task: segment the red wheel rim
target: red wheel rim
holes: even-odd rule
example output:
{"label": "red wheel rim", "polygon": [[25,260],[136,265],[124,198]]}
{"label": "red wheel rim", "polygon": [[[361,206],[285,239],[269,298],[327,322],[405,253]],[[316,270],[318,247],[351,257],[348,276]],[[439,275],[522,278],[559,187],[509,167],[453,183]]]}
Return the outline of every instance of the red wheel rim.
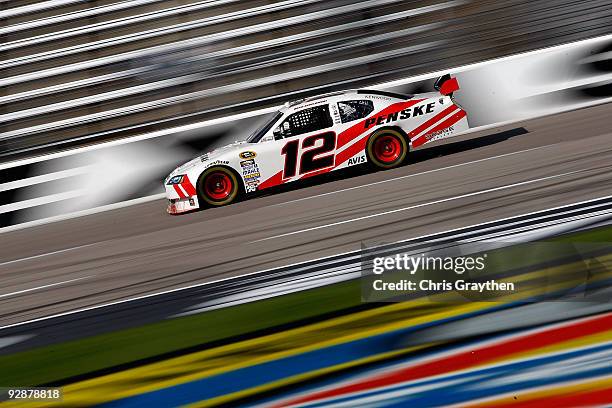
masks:
{"label": "red wheel rim", "polygon": [[402,152],[402,145],[400,141],[396,136],[390,135],[384,135],[377,138],[374,143],[374,153],[378,161],[385,163],[391,163],[397,160],[400,156]]}
{"label": "red wheel rim", "polygon": [[208,197],[216,201],[223,200],[230,196],[232,192],[233,188],[233,184],[232,180],[226,173],[222,172],[213,172],[206,178],[205,183],[205,191]]}

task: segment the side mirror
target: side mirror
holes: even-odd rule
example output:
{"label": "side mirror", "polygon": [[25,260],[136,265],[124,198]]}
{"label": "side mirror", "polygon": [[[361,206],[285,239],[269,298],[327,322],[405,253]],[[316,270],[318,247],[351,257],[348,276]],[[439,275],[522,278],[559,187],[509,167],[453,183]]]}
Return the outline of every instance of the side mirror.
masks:
{"label": "side mirror", "polygon": [[279,126],[273,132],[274,141],[275,140],[281,140],[283,138],[282,133]]}

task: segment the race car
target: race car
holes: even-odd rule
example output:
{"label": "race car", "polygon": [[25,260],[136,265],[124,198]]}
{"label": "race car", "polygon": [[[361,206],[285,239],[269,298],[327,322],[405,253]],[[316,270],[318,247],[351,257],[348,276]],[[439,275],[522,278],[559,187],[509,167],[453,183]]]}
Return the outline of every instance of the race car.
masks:
{"label": "race car", "polygon": [[436,92],[408,95],[376,90],[354,90],[331,93],[290,102],[267,118],[262,125],[245,140],[214,150],[192,160],[174,170],[164,181],[169,204],[167,210],[171,215],[206,207],[226,205],[237,199],[262,190],[352,166],[369,165],[378,169],[389,169],[403,164],[411,150],[431,141],[456,135],[469,129],[466,112],[455,101],[452,94],[460,88],[457,80],[446,74],[435,82]]}

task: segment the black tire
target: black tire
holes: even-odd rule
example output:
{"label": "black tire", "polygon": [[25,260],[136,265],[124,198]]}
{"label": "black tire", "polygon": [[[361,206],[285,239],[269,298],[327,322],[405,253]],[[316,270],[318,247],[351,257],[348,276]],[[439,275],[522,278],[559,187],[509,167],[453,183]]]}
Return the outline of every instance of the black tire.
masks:
{"label": "black tire", "polygon": [[396,167],[403,163],[406,158],[408,151],[408,145],[405,136],[400,132],[394,129],[381,129],[371,135],[366,146],[366,152],[369,163],[374,167],[380,169],[388,169]]}
{"label": "black tire", "polygon": [[239,195],[240,189],[240,183],[238,177],[234,172],[227,168],[219,166],[213,166],[202,173],[198,180],[197,187],[198,197],[201,203],[205,203],[211,206],[221,206],[229,204],[236,200]]}

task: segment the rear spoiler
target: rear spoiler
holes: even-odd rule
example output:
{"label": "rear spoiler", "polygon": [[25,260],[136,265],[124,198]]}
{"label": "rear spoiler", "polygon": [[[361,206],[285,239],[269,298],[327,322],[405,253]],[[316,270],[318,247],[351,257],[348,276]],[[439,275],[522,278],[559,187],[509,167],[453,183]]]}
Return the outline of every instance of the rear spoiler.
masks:
{"label": "rear spoiler", "polygon": [[447,95],[452,97],[454,92],[460,89],[458,82],[456,78],[451,78],[450,74],[445,74],[437,79],[433,87],[443,95]]}

